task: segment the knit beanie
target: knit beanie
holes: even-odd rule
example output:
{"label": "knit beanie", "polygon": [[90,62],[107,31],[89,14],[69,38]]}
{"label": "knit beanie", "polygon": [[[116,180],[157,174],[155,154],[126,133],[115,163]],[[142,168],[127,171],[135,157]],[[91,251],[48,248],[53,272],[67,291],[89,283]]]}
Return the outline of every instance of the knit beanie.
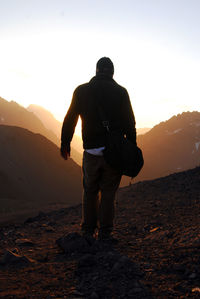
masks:
{"label": "knit beanie", "polygon": [[105,74],[110,75],[112,76],[114,73],[114,67],[113,63],[110,58],[106,57],[103,57],[99,59],[96,66],[96,74],[101,73]]}

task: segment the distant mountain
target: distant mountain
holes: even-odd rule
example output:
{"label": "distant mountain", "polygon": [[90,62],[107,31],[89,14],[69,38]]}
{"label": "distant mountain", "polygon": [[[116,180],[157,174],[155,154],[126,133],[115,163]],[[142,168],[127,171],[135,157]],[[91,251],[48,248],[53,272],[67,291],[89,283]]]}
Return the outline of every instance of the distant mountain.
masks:
{"label": "distant mountain", "polygon": [[[60,140],[61,133],[62,123],[55,119],[55,118],[52,113],[42,107],[37,105],[32,104],[27,107],[28,111],[32,112],[41,120],[45,127],[55,133],[59,140]],[[71,154],[72,159],[78,164],[81,165],[82,163],[82,153],[83,151],[82,140],[78,135],[74,134],[71,146],[72,147]]]}
{"label": "distant mountain", "polygon": [[[4,99],[0,97],[0,124],[8,125],[17,126],[27,129],[35,133],[41,134],[53,142],[60,148],[60,143],[61,123],[55,119],[51,113],[40,106],[34,105],[29,106],[28,109],[21,106],[17,103],[13,101],[9,102]],[[82,165],[82,154],[78,152],[79,148],[81,152],[82,143],[81,138],[75,136],[72,142],[72,146],[71,157],[77,164]]]}
{"label": "distant mountain", "polygon": [[135,181],[158,178],[177,172],[183,171],[200,165],[200,112],[186,112],[174,116],[167,121],[162,122],[143,135],[139,135],[137,141],[139,146],[142,148],[145,162],[143,169],[136,179]]}
{"label": "distant mountain", "polygon": [[16,217],[18,214],[26,215],[42,209],[54,208],[62,206],[67,206],[81,202],[81,168],[71,159],[65,161],[60,157],[58,147],[53,143],[43,136],[39,134],[35,134],[25,129],[12,126],[0,125],[0,208],[0,218]]}
{"label": "distant mountain", "polygon": [[59,146],[60,143],[58,138],[55,133],[49,129],[45,127],[41,120],[33,113],[28,111],[28,110],[21,106],[17,103],[13,101],[9,102],[4,99],[0,97],[0,125],[8,125],[21,127],[29,130],[34,133],[38,133],[41,134]]}
{"label": "distant mountain", "polygon": [[137,128],[137,135],[141,135],[146,133],[152,129],[150,128]]}
{"label": "distant mountain", "polygon": [[52,113],[47,110],[44,108],[40,106],[33,104],[32,104],[27,107],[27,110],[34,113],[42,122],[46,128],[54,132],[59,139],[60,137],[62,124],[57,120],[55,118]]}

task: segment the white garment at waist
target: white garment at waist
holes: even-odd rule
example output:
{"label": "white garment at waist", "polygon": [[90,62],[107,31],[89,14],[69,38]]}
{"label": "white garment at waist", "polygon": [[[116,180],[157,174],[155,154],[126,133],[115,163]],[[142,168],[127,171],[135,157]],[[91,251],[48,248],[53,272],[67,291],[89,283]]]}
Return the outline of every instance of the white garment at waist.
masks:
{"label": "white garment at waist", "polygon": [[86,149],[85,151],[93,155],[99,156],[103,156],[103,149],[104,151],[105,147],[98,147],[100,148]]}

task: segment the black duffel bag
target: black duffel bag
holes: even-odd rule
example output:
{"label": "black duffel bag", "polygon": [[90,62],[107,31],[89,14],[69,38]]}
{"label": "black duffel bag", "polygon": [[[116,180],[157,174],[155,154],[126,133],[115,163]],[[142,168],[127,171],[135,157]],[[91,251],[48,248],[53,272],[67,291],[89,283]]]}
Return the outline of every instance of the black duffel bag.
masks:
{"label": "black duffel bag", "polygon": [[104,152],[103,150],[104,157],[106,161],[111,167],[120,171],[122,175],[125,175],[133,178],[137,176],[142,168],[144,163],[143,155],[141,149],[135,144],[134,144],[121,134],[117,132],[108,130],[106,133],[106,142]]}
{"label": "black duffel bag", "polygon": [[[144,163],[143,155],[141,149],[134,144],[124,136],[121,132],[112,130],[110,125],[109,118],[103,108],[101,104],[101,95],[93,90],[94,97],[97,99],[96,104],[100,119],[103,126],[105,130],[105,149],[103,150],[103,154],[106,161],[111,167],[119,171],[123,175],[129,176],[129,177],[133,178],[137,176],[142,168]],[[101,94],[103,94],[103,90],[101,90]]]}

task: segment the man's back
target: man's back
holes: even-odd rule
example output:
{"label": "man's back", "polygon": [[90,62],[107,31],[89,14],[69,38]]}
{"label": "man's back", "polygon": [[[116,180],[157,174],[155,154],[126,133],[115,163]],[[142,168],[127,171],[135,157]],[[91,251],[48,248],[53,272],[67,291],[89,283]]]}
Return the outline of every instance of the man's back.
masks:
{"label": "man's back", "polygon": [[100,147],[104,145],[105,141],[105,129],[102,124],[102,120],[99,113],[99,105],[103,111],[104,111],[111,128],[114,130],[120,131],[125,134],[133,141],[135,140],[135,121],[130,103],[129,97],[126,89],[117,84],[111,77],[104,75],[94,76],[88,83],[78,86],[74,93],[71,105],[66,118],[67,122],[64,121],[63,128],[63,134],[66,135],[64,131],[68,132],[69,128],[72,124],[73,116],[80,115],[82,122],[82,131],[83,145],[84,149]]}

